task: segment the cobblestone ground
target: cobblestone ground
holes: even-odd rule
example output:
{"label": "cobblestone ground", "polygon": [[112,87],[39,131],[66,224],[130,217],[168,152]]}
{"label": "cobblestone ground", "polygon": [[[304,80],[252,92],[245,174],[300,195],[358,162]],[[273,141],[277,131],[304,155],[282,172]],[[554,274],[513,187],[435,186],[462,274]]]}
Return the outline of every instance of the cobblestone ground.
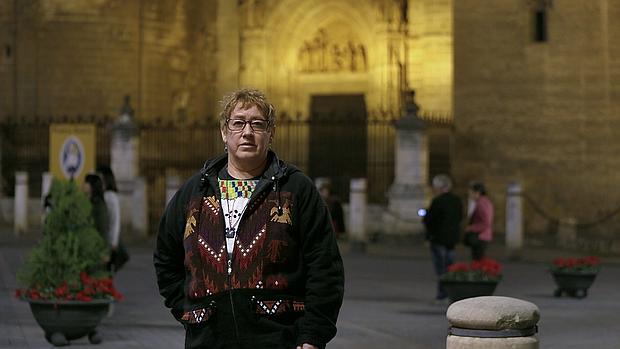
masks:
{"label": "cobblestone ground", "polygon": [[[445,313],[448,305],[434,305],[432,301],[435,284],[427,248],[422,244],[372,244],[366,254],[349,253],[346,244],[342,244],[346,273],[346,296],[338,324],[338,333],[328,348],[413,348],[436,349],[444,348],[447,328]],[[541,348],[550,349],[592,348],[603,349],[620,349],[620,329],[619,325],[620,303],[617,299],[620,276],[620,264],[617,259],[608,258],[604,267],[585,299],[553,298],[554,283],[545,269],[545,262],[559,256],[567,256],[566,252],[547,250],[533,250],[527,252],[519,263],[502,260],[505,266],[504,277],[496,291],[496,295],[515,297],[536,303],[542,312],[538,336]],[[117,286],[127,299],[115,304],[112,316],[105,319],[98,329],[105,341],[94,347],[85,339],[72,341],[71,348],[149,348],[183,348],[183,330],[171,317],[157,294],[152,264],[150,243],[131,247],[132,259],[117,276]],[[3,242],[0,247],[0,348],[50,348],[26,304],[13,298],[13,292],[16,287],[15,274],[31,244]],[[502,246],[493,246],[491,254],[501,259],[503,251]],[[464,250],[458,250],[459,260],[468,258]]]}

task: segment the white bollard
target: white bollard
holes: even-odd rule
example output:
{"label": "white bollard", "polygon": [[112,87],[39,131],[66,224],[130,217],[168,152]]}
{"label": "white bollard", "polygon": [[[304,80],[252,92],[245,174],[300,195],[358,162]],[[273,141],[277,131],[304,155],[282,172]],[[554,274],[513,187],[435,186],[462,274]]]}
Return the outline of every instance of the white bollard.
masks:
{"label": "white bollard", "polygon": [[171,175],[167,176],[165,181],[166,185],[166,205],[167,205],[176,193],[178,190],[180,186],[180,179],[178,176],[174,175]]}
{"label": "white bollard", "polygon": [[522,188],[519,183],[513,182],[508,185],[507,191],[506,208],[506,245],[508,254],[510,258],[518,258],[520,257],[523,245],[523,223],[522,192]]}
{"label": "white bollard", "polygon": [[14,231],[16,235],[27,232],[28,226],[28,172],[15,172],[15,190],[14,213]]}
{"label": "white bollard", "polygon": [[558,241],[559,246],[570,248],[574,248],[577,240],[577,221],[574,217],[569,217],[560,220],[558,230]]}
{"label": "white bollard", "polygon": [[447,311],[447,317],[450,324],[446,345],[446,349],[539,349],[539,342],[535,335],[538,329],[537,324],[540,318],[539,308],[533,303],[510,297],[490,296],[484,296],[465,299],[451,304]]}
{"label": "white bollard", "polygon": [[349,217],[349,226],[348,230],[350,239],[350,244],[352,252],[365,252],[367,238],[366,234],[367,206],[367,183],[365,178],[358,178],[356,179],[351,179],[350,186]]}
{"label": "white bollard", "polygon": [[131,213],[131,217],[132,230],[135,235],[145,237],[148,235],[148,212],[147,189],[146,181],[144,177],[137,177],[134,182],[134,189],[132,196],[133,208]]}

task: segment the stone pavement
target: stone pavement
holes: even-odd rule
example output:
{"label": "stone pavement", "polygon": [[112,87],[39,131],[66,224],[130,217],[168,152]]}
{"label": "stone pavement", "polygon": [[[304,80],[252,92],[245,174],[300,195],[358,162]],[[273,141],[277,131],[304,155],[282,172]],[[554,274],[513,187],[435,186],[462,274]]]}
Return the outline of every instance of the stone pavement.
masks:
{"label": "stone pavement", "polygon": [[[346,272],[346,294],[338,325],[338,334],[328,348],[387,348],[444,349],[448,323],[445,317],[446,305],[435,305],[431,302],[434,294],[434,278],[427,248],[422,242],[411,241],[396,243],[384,240],[370,245],[366,254],[352,253],[346,241],[341,244]],[[541,311],[539,330],[540,347],[546,349],[575,348],[620,349],[620,303],[617,299],[620,280],[620,258],[603,257],[604,267],[585,299],[553,298],[554,285],[550,275],[545,271],[545,263],[558,256],[572,256],[576,254],[556,250],[527,249],[520,261],[510,261],[503,258],[503,246],[496,244],[491,246],[490,255],[501,260],[505,268],[503,278],[495,294],[519,298],[537,304]],[[184,334],[181,326],[175,322],[164,307],[157,291],[151,259],[152,242],[131,245],[132,260],[116,277],[117,286],[126,299],[114,305],[113,315],[105,319],[98,328],[104,342],[94,347],[84,338],[72,342],[70,348],[149,348],[182,348]],[[16,239],[10,230],[0,228],[0,348],[51,348],[32,316],[27,304],[12,297],[16,286],[15,274],[33,243],[33,237]],[[458,260],[465,260],[469,257],[464,249],[457,249]]]}

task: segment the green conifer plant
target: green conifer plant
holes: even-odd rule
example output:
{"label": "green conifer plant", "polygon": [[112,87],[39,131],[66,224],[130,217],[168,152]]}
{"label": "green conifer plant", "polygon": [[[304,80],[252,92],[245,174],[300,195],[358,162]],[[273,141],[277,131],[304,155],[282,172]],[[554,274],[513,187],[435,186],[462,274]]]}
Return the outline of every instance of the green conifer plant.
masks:
{"label": "green conifer plant", "polygon": [[54,180],[51,189],[51,211],[46,218],[42,236],[37,246],[33,248],[24,265],[17,275],[18,280],[25,288],[17,290],[16,296],[25,299],[77,300],[88,301],[92,299],[114,298],[118,299],[122,297],[113,286],[110,275],[103,266],[109,253],[106,242],[94,227],[89,199],[80,191],[75,182]]}

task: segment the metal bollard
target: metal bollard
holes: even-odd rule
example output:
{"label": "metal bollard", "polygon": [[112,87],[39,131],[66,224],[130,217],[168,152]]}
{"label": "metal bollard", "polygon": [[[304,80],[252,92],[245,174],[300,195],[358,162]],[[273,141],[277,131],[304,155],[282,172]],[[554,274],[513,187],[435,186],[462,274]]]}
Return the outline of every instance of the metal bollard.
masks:
{"label": "metal bollard", "polygon": [[510,297],[492,296],[484,296],[465,299],[451,304],[447,311],[447,317],[450,324],[446,344],[446,349],[539,349],[539,341],[535,336],[540,315],[538,307],[533,303]]}

